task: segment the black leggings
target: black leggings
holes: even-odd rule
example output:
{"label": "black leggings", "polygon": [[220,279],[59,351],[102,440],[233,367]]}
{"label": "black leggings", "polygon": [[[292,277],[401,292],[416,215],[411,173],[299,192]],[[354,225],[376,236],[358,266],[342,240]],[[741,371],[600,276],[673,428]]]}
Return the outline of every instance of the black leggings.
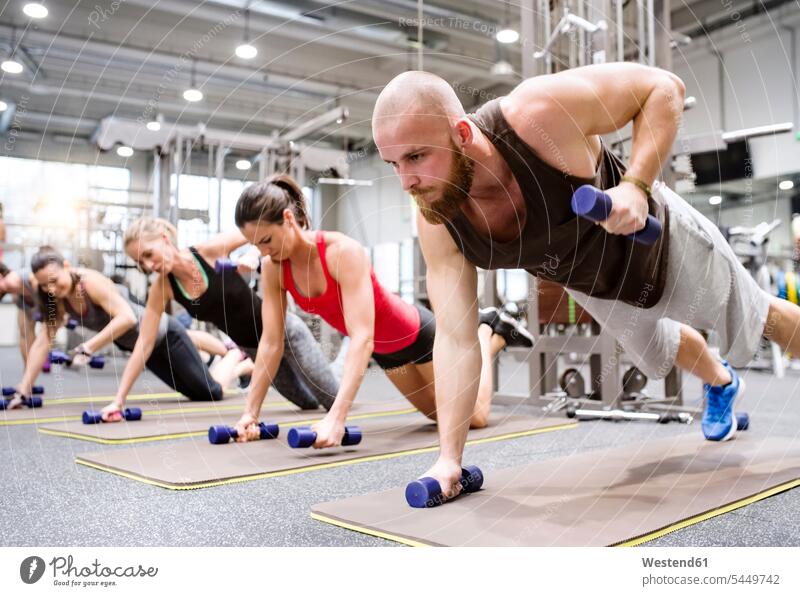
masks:
{"label": "black leggings", "polygon": [[161,380],[193,401],[202,401],[221,400],[223,396],[223,389],[219,383],[210,376],[209,370],[203,361],[183,326],[170,315],[165,337],[156,345],[150,357],[146,363],[146,367]]}

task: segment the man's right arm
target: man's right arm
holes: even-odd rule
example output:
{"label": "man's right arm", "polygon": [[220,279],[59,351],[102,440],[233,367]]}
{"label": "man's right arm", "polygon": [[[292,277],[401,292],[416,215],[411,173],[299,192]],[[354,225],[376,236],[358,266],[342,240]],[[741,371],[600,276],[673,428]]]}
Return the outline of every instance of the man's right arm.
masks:
{"label": "man's right arm", "polygon": [[427,269],[427,290],[435,316],[436,332],[434,347],[434,367],[437,417],[440,440],[440,459],[428,474],[438,480],[445,496],[452,496],[458,492],[462,455],[477,396],[481,366],[481,359],[477,333],[478,322],[477,307],[477,271],[458,250],[444,226],[428,224],[418,213],[419,238]]}

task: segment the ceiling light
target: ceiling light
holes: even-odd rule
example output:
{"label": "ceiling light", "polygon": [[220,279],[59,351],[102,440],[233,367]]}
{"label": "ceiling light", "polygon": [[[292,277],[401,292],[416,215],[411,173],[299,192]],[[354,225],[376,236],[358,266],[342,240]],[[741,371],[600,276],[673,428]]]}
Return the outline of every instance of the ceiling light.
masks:
{"label": "ceiling light", "polygon": [[722,197],[717,195],[718,196],[713,196],[709,197],[708,201],[710,205],[717,205],[721,204],[722,201]]}
{"label": "ceiling light", "polygon": [[510,28],[505,28],[500,30],[496,34],[496,40],[501,43],[508,44],[514,43],[518,41],[519,37],[519,33],[515,30]]}
{"label": "ceiling light", "polygon": [[204,97],[203,93],[199,90],[194,88],[186,89],[183,94],[183,98],[187,101],[192,102],[197,102],[202,101],[203,97]]}
{"label": "ceiling light", "polygon": [[40,3],[27,3],[23,8],[23,12],[28,16],[35,19],[40,19],[45,18],[48,14],[48,10],[45,6]]}
{"label": "ceiling light", "polygon": [[156,132],[160,131],[163,120],[163,115],[157,112],[157,115],[149,121],[147,122],[146,127],[149,131]]}
{"label": "ceiling light", "polygon": [[196,87],[196,61],[193,61],[191,71],[191,81],[190,88],[185,90],[183,93],[183,97],[186,101],[193,102],[197,102],[202,101],[203,97],[203,93]]}
{"label": "ceiling light", "polygon": [[0,64],[0,68],[4,71],[10,74],[18,74],[22,72],[23,68],[22,64],[18,62],[11,57]]}
{"label": "ceiling light", "polygon": [[236,161],[235,166],[238,170],[247,170],[251,168],[251,162],[245,159],[241,159]]}
{"label": "ceiling light", "polygon": [[780,190],[789,190],[793,188],[795,183],[791,180],[782,180],[778,185]]}
{"label": "ceiling light", "polygon": [[122,145],[118,147],[116,151],[117,155],[121,157],[130,157],[134,154],[134,150],[130,147]]}
{"label": "ceiling light", "polygon": [[236,48],[235,52],[237,56],[243,59],[251,59],[257,56],[258,51],[255,47],[248,43],[243,43]]}
{"label": "ceiling light", "polygon": [[245,26],[243,43],[238,46],[235,51],[237,56],[243,59],[252,59],[257,55],[258,51],[254,46],[250,44],[250,37],[249,24],[250,12],[249,9],[245,11]]}

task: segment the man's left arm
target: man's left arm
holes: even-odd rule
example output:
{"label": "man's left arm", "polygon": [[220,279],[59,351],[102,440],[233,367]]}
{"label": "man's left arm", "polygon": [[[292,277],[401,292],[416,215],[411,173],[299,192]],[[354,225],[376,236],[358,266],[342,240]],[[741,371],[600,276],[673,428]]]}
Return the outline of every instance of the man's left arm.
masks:
{"label": "man's left arm", "polygon": [[[504,107],[515,130],[535,149],[545,141],[558,147],[569,157],[577,153],[585,152],[591,138],[618,130],[633,121],[632,152],[626,174],[651,187],[670,153],[682,117],[685,87],[680,78],[665,70],[632,63],[612,63],[578,68],[552,75],[536,77],[523,82],[510,94]],[[603,225],[610,233],[627,234],[642,229],[647,215],[647,206],[643,191],[634,184],[624,183],[610,191],[614,205],[611,216]],[[525,126],[533,122],[537,126]]]}

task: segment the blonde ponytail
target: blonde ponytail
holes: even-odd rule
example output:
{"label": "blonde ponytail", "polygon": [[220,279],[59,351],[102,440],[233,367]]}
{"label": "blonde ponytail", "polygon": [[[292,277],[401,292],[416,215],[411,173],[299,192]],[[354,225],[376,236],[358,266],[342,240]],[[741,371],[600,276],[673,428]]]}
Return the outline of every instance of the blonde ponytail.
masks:
{"label": "blonde ponytail", "polygon": [[128,246],[132,242],[137,241],[141,239],[157,237],[166,232],[172,242],[177,244],[177,229],[172,223],[162,218],[157,218],[150,216],[142,216],[133,222],[127,229],[124,236],[124,246]]}

